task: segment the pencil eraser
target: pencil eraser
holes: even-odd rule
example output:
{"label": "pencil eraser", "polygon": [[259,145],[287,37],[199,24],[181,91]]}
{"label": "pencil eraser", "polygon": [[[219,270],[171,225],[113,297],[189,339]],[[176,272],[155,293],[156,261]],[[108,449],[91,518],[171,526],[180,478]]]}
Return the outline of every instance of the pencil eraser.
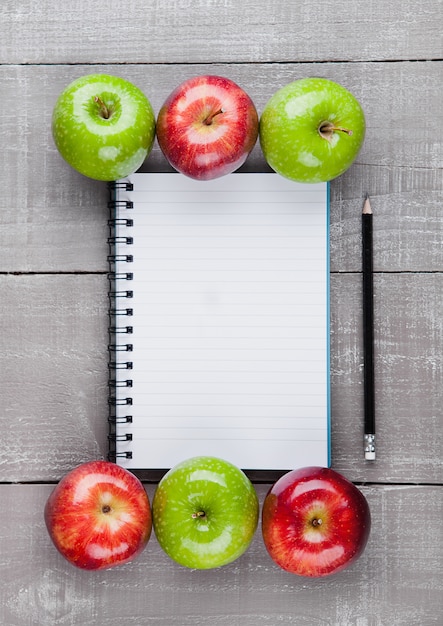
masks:
{"label": "pencil eraser", "polygon": [[371,461],[376,459],[375,451],[365,451],[365,460],[367,460]]}

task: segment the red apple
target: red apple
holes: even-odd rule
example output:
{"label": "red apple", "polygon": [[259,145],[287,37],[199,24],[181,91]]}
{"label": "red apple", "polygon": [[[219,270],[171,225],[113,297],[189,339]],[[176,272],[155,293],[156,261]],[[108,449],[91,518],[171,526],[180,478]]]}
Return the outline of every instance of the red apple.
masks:
{"label": "red apple", "polygon": [[324,576],[338,572],[346,568],[362,554],[368,540],[371,523],[369,506],[365,498],[355,485],[334,470],[320,467],[306,467],[289,472],[281,477],[272,487],[265,498],[262,513],[262,532],[265,545],[271,557],[282,569],[301,576],[316,577]]}
{"label": "red apple", "polygon": [[129,471],[111,462],[105,461],[93,461],[82,464],[63,477],[50,495],[46,503],[44,515],[47,528],[54,545],[69,562],[82,569],[97,570],[111,567],[133,560],[145,547],[151,534],[152,522],[149,499],[141,482]]}
{"label": "red apple", "polygon": [[188,79],[176,88],[169,96],[160,109],[157,120],[157,136],[160,148],[171,165],[180,172],[194,179],[209,180],[231,173],[242,165],[255,144],[258,136],[259,119],[256,109],[251,99],[238,85],[228,78],[211,75],[204,75]]}

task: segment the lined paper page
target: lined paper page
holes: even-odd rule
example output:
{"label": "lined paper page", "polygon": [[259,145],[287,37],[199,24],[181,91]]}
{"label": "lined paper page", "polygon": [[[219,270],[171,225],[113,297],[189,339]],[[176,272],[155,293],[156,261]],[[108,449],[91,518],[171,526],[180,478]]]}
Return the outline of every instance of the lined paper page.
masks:
{"label": "lined paper page", "polygon": [[116,290],[131,290],[134,297],[124,302],[134,313],[119,322],[134,329],[131,335],[120,334],[119,340],[133,345],[132,353],[116,352],[121,364],[132,361],[132,370],[116,369],[118,386],[130,379],[132,387],[117,386],[120,398],[132,397],[132,405],[117,406],[117,418],[131,414],[133,423],[117,425],[119,438],[131,432],[133,441],[118,442],[120,452],[132,450],[132,459],[118,459],[128,469],[170,468],[180,461],[196,455],[213,455],[226,459],[244,469],[267,469],[284,470],[305,465],[328,465],[329,401],[328,228],[327,184],[300,185],[275,174],[234,174],[211,181],[195,181],[179,174],[136,174],[128,178],[134,185],[133,192],[121,191],[118,199],[133,201],[133,209],[119,208],[116,218],[133,220],[133,226],[120,225],[118,235],[134,239],[132,245],[120,244],[116,254],[132,255],[133,262],[120,264],[119,271],[132,272],[133,280],[117,280]]}

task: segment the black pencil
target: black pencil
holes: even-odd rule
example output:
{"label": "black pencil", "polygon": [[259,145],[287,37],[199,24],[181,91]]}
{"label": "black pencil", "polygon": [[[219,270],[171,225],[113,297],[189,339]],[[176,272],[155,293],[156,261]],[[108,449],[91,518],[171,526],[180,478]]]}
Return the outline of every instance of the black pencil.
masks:
{"label": "black pencil", "polygon": [[375,408],[374,385],[374,358],[373,354],[374,340],[373,295],[373,256],[372,211],[368,195],[363,205],[362,218],[362,265],[363,287],[363,338],[364,360],[364,452],[366,460],[375,460],[376,456],[375,449]]}

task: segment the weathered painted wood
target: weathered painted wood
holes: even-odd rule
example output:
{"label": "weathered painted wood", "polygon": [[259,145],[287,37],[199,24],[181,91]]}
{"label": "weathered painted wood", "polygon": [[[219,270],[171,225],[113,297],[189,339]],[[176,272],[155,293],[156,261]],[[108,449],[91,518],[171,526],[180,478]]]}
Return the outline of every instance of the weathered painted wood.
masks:
{"label": "weathered painted wood", "polygon": [[106,357],[107,335],[107,280],[105,276],[66,275],[32,276],[0,276],[2,299],[1,324],[0,384],[2,403],[1,413],[0,480],[7,481],[57,480],[64,471],[89,458],[95,458],[104,453],[107,430],[107,364]]}
{"label": "weathered painted wood", "polygon": [[[105,275],[32,275],[28,276],[0,276],[0,288],[5,306],[1,314],[1,327],[8,330],[2,337],[0,392],[3,409],[0,415],[2,442],[0,450],[0,481],[56,480],[73,465],[106,454],[107,310],[107,281]],[[443,309],[443,274],[413,274],[378,274],[375,278],[375,339],[378,460],[374,463],[365,463],[362,457],[362,403],[361,280],[360,275],[334,274],[331,281],[332,466],[346,473],[352,480],[392,482],[442,482],[443,435],[441,416]]]}
{"label": "weathered painted wood", "polygon": [[[341,177],[331,182],[331,270],[336,271],[360,271],[360,213],[364,194],[371,193],[375,215],[375,268],[380,271],[440,271],[443,266],[441,205],[443,146],[443,117],[439,99],[435,97],[441,86],[441,63],[360,63],[328,64],[220,65],[210,66],[210,71],[227,75],[243,85],[253,98],[260,113],[271,94],[281,86],[297,78],[320,74],[343,83],[359,98],[366,112],[368,130],[364,146],[354,165]],[[0,151],[0,169],[3,183],[0,198],[0,271],[106,271],[107,197],[106,185],[83,177],[72,170],[57,153],[50,132],[50,119],[55,100],[62,89],[77,76],[96,71],[114,73],[126,77],[140,86],[150,98],[157,113],[167,94],[187,76],[208,72],[208,66],[177,67],[173,65],[77,66],[0,67],[0,132],[5,148]],[[261,171],[266,166],[258,144],[247,162],[246,169]],[[157,145],[145,164],[148,169],[164,169],[166,164]]]}
{"label": "weathered painted wood", "polygon": [[167,4],[153,0],[129,0],[123,4],[113,1],[107,3],[78,0],[62,6],[57,0],[36,3],[31,0],[3,0],[0,6],[0,21],[2,28],[0,59],[3,63],[159,63],[270,62],[291,62],[419,59],[440,58],[442,47],[441,25],[443,13],[440,0],[393,0],[388,3],[378,0],[369,3],[362,0],[342,3],[335,0],[318,0],[314,3],[282,0],[262,4],[252,0],[170,0]]}
{"label": "weathered painted wood", "polygon": [[[160,550],[154,536],[138,561],[108,572],[88,573],[73,569],[54,550],[43,523],[43,505],[53,485],[1,484],[0,557],[3,575],[0,584],[0,623],[6,626],[80,625],[213,626],[369,626],[440,625],[442,621],[443,542],[442,531],[443,428],[441,407],[443,338],[442,157],[441,58],[443,5],[441,0],[307,1],[211,0],[137,0],[98,2],[74,0],[68,3],[3,0],[0,4],[0,294],[0,398],[0,482],[56,481],[77,463],[106,454],[107,337],[107,193],[104,185],[77,175],[59,158],[50,135],[50,117],[57,94],[75,77],[97,71],[125,76],[144,90],[157,112],[167,94],[187,76],[215,72],[233,78],[251,94],[260,113],[271,94],[284,84],[302,76],[322,75],[346,85],[362,101],[368,124],[365,144],[353,168],[331,183],[331,260],[332,466],[363,486],[371,507],[374,527],[366,553],[352,568],[335,577],[321,580],[298,579],[277,569],[266,554],[259,533],[245,557],[224,569],[193,573],[174,564]],[[362,460],[362,388],[360,214],[364,194],[370,193],[374,210],[375,336],[378,457],[373,465]],[[245,167],[259,172],[266,166],[257,145]],[[145,166],[156,171],[166,167],[157,145]],[[256,486],[262,502],[267,485]]]}
{"label": "weathered painted wood", "polygon": [[[176,564],[163,553],[153,535],[144,552],[132,563],[102,572],[84,572],[73,567],[57,553],[50,540],[43,521],[43,509],[52,485],[1,485],[0,491],[3,513],[0,528],[0,550],[4,580],[0,587],[0,622],[8,626],[79,626],[109,625],[186,626],[208,624],[212,626],[274,626],[278,624],[302,626],[345,626],[356,624],[375,626],[417,624],[428,626],[441,624],[441,601],[443,590],[443,551],[441,537],[441,521],[443,514],[442,488],[413,486],[375,486],[361,487],[370,505],[373,520],[370,538],[365,551],[358,561],[342,573],[323,579],[300,578],[280,570],[266,553],[259,528],[250,549],[237,561],[223,568],[207,571],[188,570]],[[257,489],[261,504],[268,487],[262,484]],[[154,486],[149,486],[148,492],[152,502]]]}
{"label": "weathered painted wood", "polygon": [[374,325],[375,393],[377,444],[377,460],[373,463],[364,461],[362,450],[363,424],[363,396],[362,297],[361,276],[334,274],[331,281],[331,310],[332,456],[334,468],[351,475],[353,480],[393,482],[443,482],[443,423],[441,406],[443,383],[443,273],[401,274],[376,274],[374,278]]}

